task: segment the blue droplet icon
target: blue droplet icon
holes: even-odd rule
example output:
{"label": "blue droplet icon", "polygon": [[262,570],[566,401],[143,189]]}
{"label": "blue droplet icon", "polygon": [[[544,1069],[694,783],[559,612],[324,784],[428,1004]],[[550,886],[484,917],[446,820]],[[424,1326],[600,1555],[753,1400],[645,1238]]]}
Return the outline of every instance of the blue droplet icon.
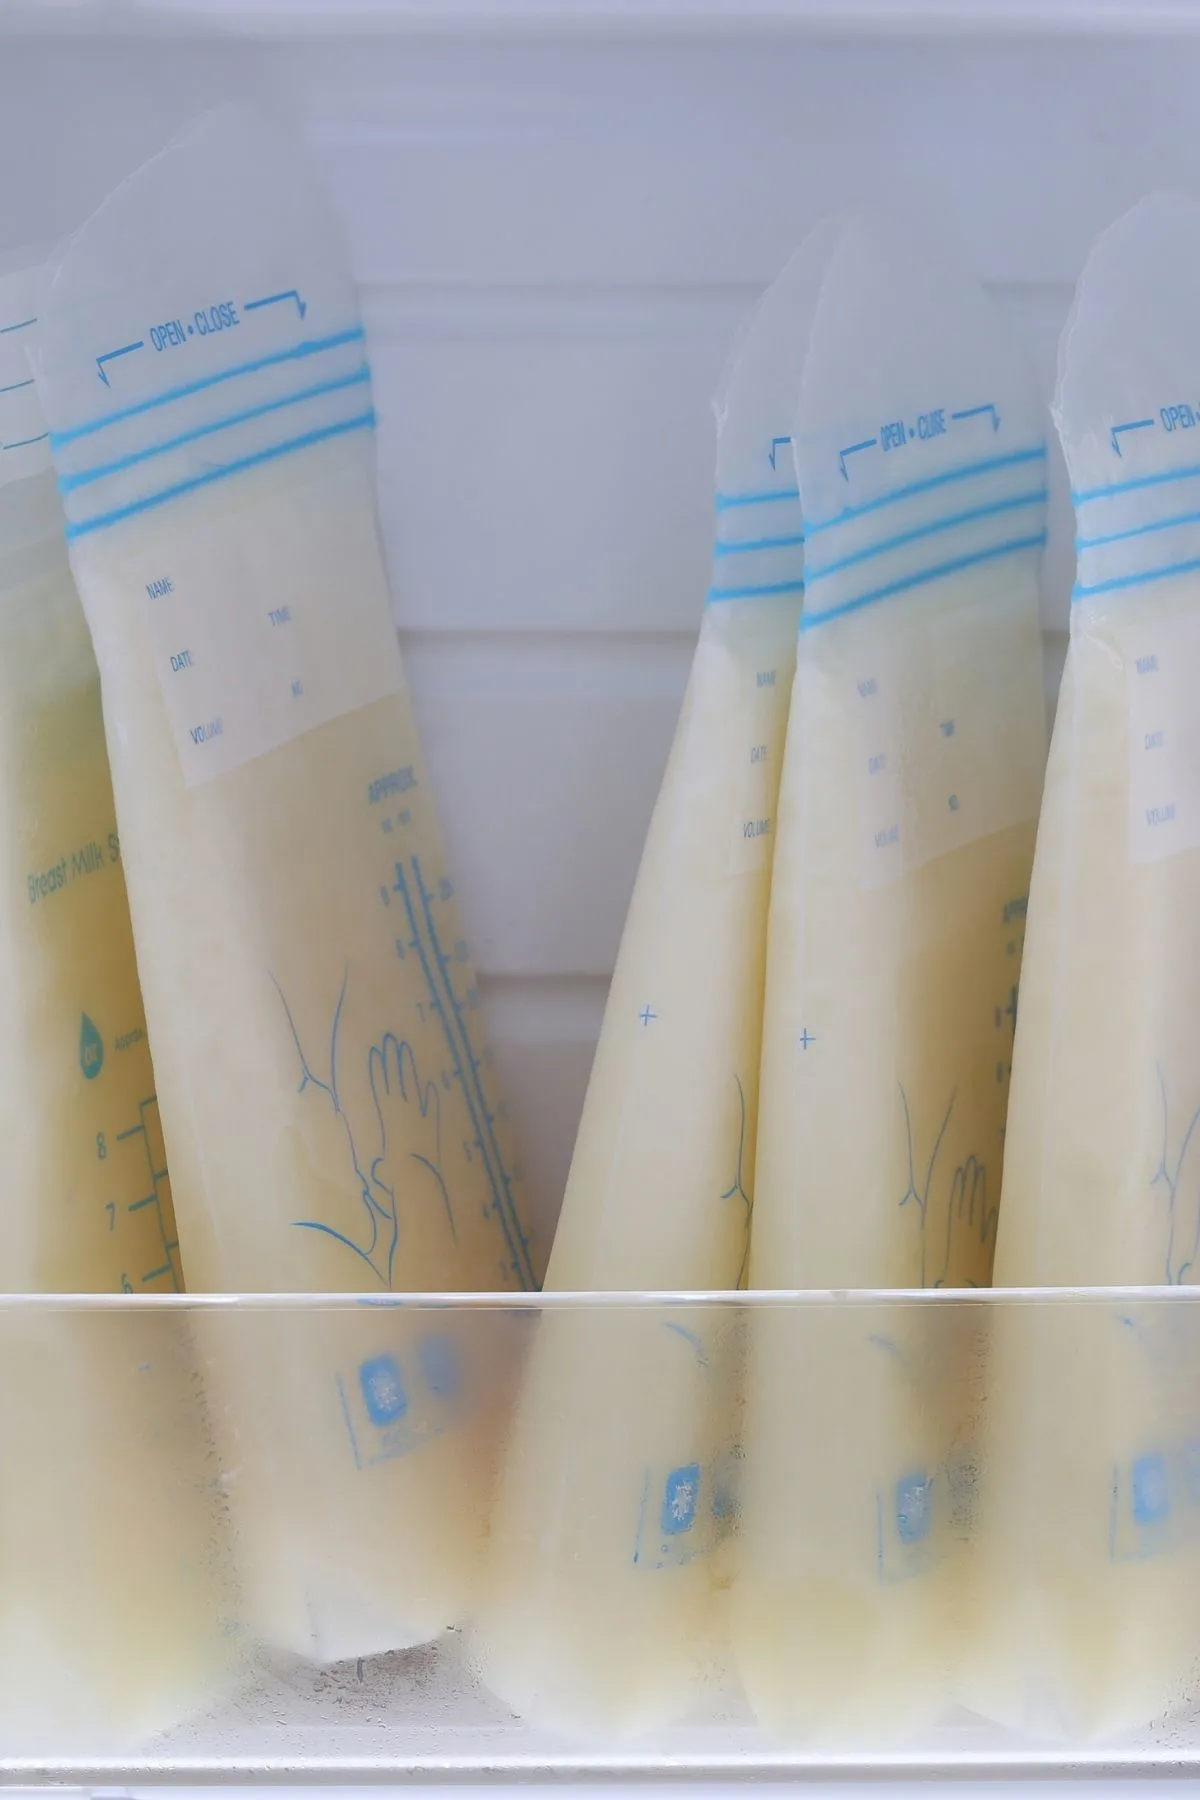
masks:
{"label": "blue droplet icon", "polygon": [[85,1079],[92,1080],[98,1076],[103,1066],[104,1058],[104,1045],[102,1037],[93,1022],[86,1013],[82,1015],[79,1053],[80,1065]]}

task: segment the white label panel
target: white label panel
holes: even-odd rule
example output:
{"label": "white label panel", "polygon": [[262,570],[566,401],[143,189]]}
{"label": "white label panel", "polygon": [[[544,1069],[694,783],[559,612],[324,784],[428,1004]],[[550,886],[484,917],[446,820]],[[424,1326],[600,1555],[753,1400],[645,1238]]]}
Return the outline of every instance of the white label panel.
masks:
{"label": "white label panel", "polygon": [[204,531],[193,530],[176,544],[159,533],[127,570],[140,592],[157,669],[188,787],[228,772],[330,721],[397,691],[404,685],[401,661],[376,534],[373,496],[358,482],[328,489],[290,489],[232,514],[226,509]]}
{"label": "white label panel", "polygon": [[1031,626],[1014,622],[1003,603],[967,604],[924,624],[907,625],[901,610],[864,625],[841,690],[854,726],[863,885],[882,885],[975,841],[1036,817],[1040,800],[1045,743],[1040,641]]}
{"label": "white label panel", "polygon": [[746,731],[735,752],[739,759],[738,802],[730,853],[730,873],[741,875],[768,867],[773,856],[776,825],[776,809],[786,723],[786,701],[792,673],[767,659],[747,671]]}
{"label": "white label panel", "polygon": [[905,872],[905,836],[899,736],[885,678],[881,677],[874,662],[864,662],[861,673],[851,679],[847,702],[856,725],[857,751],[856,762],[862,862],[862,884],[867,887],[885,884]]}
{"label": "white label panel", "polygon": [[1200,845],[1200,709],[1195,701],[1200,682],[1200,613],[1194,610],[1129,625],[1121,631],[1121,648],[1126,670],[1129,704],[1130,847],[1133,863],[1153,862]]}

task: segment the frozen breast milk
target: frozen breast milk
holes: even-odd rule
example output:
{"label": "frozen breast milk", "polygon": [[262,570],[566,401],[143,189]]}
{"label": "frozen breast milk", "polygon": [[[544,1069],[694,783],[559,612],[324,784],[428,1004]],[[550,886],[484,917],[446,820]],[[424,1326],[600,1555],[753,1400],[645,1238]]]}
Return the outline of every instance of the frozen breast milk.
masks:
{"label": "frozen breast milk", "polygon": [[[752,1200],[765,930],[780,763],[802,585],[802,540],[795,478],[787,457],[791,408],[825,251],[821,236],[807,242],[762,301],[737,346],[719,414],[717,525],[711,588],[682,712],[642,858],[619,953],[546,1282],[549,1288],[695,1290],[735,1287],[745,1270]],[[714,1551],[732,1519],[737,1347],[728,1312],[660,1307],[546,1312],[528,1368],[492,1525],[491,1584],[476,1643],[486,1680],[522,1713],[579,1730],[636,1732],[680,1708],[714,1649]]]}
{"label": "frozen breast milk", "polygon": [[0,886],[0,1121],[10,1195],[0,1255],[0,1286],[3,1290],[169,1292],[181,1287],[180,1262],[136,964],[103,730],[98,670],[67,559],[62,513],[27,353],[35,338],[44,274],[40,268],[0,275],[0,746],[0,852],[7,868]]}
{"label": "frozen breast milk", "polygon": [[[1200,1238],[1200,720],[1200,521],[1194,377],[1200,346],[1200,206],[1163,195],[1142,204],[1102,236],[1088,262],[1061,347],[1056,417],[1070,473],[1076,514],[1078,567],[1070,640],[1038,839],[1014,1068],[996,1280],[1007,1285],[1188,1284],[1197,1281]],[[1070,1329],[1042,1308],[997,1330],[987,1488],[988,1610],[1005,1627],[977,1703],[1017,1723],[1075,1735],[1143,1724],[1195,1687],[1200,1640],[1193,1595],[1200,1570],[1200,1345],[1187,1308],[1116,1301],[1080,1308]]]}
{"label": "frozen breast milk", "polygon": [[[0,275],[0,964],[0,1134],[4,1147],[5,1210],[0,1289],[27,1292],[168,1293],[180,1286],[180,1269],[105,748],[97,667],[67,561],[62,514],[27,354],[37,332],[45,272],[35,267]],[[230,1672],[208,1449],[181,1318],[0,1305],[0,1432],[7,1447],[0,1484],[0,1755],[53,1755],[124,1752],[208,1702]]]}
{"label": "frozen breast milk", "polygon": [[0,1757],[32,1757],[39,1763],[135,1756],[161,1734],[215,1707],[246,1675],[237,1599],[230,1572],[229,1535],[187,1318],[161,1309],[70,1310],[49,1301],[36,1310],[0,1306],[0,1425],[8,1452],[0,1479]]}
{"label": "frozen breast milk", "polygon": [[[1016,990],[1044,750],[1044,707],[1038,608],[1045,507],[1045,449],[1031,382],[1009,332],[975,285],[901,229],[854,219],[841,232],[816,313],[793,438],[804,523],[806,591],[780,796],[770,916],[751,1279],[752,1288],[929,1288],[987,1284],[993,1253]],[[900,1738],[949,1707],[952,1646],[947,1617],[967,1481],[970,1376],[977,1363],[964,1313],[891,1304],[836,1311],[761,1310],[754,1322],[747,1405],[742,1560],[735,1607],[742,1672],[759,1717],[786,1736],[855,1742]]]}
{"label": "frozen breast milk", "polygon": [[[342,245],[297,144],[253,115],[231,108],[203,119],[119,189],[71,242],[47,296],[38,364],[75,572],[98,656],[119,826],[183,1252],[194,1288],[365,1291],[533,1287],[537,1272],[518,1208],[505,1119],[482,1038],[478,991],[445,862],[393,624],[375,517],[372,395],[363,334]],[[495,1369],[478,1370],[450,1320],[438,1333],[375,1304],[333,1317],[264,1315],[239,1335],[212,1333],[210,1387],[239,1471],[233,1494],[250,1622],[273,1644],[329,1660],[418,1641],[460,1616],[471,1584],[487,1482],[487,1417]]]}

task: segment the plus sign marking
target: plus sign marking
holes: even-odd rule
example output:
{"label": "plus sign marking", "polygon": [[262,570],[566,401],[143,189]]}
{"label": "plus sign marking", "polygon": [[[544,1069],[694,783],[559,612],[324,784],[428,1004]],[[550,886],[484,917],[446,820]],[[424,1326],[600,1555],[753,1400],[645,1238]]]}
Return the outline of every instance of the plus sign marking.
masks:
{"label": "plus sign marking", "polygon": [[801,1049],[806,1051],[809,1046],[816,1042],[816,1038],[804,1027],[798,1039],[798,1042]]}
{"label": "plus sign marking", "polygon": [[645,1029],[651,1021],[657,1019],[658,1015],[647,1005],[643,1012],[639,1015],[640,1021]]}

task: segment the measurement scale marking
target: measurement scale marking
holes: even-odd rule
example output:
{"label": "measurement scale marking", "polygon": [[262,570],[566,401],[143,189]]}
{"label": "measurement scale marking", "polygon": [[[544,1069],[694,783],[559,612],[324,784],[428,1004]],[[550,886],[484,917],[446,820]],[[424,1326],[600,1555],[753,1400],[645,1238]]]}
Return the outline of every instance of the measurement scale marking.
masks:
{"label": "measurement scale marking", "polygon": [[[455,993],[450,972],[452,958],[442,950],[432,912],[432,894],[424,888],[419,860],[414,854],[412,864],[439,972],[466,1050],[466,1062],[475,1088],[476,1100],[511,1218],[511,1232],[519,1248],[520,1261],[515,1271],[524,1285],[531,1290],[536,1286],[526,1240],[520,1226],[511,1185],[494,1133],[495,1118],[489,1109],[478,1072],[482,1065],[473,1050],[463,1008]],[[487,1149],[481,1144],[481,1150],[487,1159]]]}
{"label": "measurement scale marking", "polygon": [[151,1107],[158,1108],[156,1094],[139,1102],[139,1123],[116,1134],[116,1142],[122,1142],[141,1136],[153,1192],[143,1198],[130,1204],[126,1210],[132,1213],[152,1204],[155,1210],[164,1258],[164,1264],[140,1276],[143,1285],[169,1274],[175,1292],[183,1291],[174,1259],[179,1247],[177,1239],[168,1239],[163,1212],[159,1183],[168,1179],[168,1171],[165,1167],[156,1169],[146,1121],[147,1110]]}
{"label": "measurement scale marking", "polygon": [[[439,1017],[456,1078],[462,1092],[493,1195],[493,1200],[507,1243],[514,1273],[525,1280],[518,1246],[523,1246],[519,1231],[515,1243],[505,1203],[506,1195],[511,1205],[507,1179],[501,1162],[498,1175],[489,1156],[480,1117],[488,1115],[486,1105],[479,1106],[468,1077],[474,1075],[477,1062],[467,1037],[465,1061],[444,1001],[440,995],[431,960],[430,949],[423,940],[408,878],[402,862],[395,863],[395,889],[400,895],[408,918],[411,934],[410,942],[419,959],[430,996],[430,1005]],[[441,954],[433,928],[418,859],[412,857],[412,869],[430,931],[433,959]],[[457,1006],[452,988],[448,988],[452,1006]],[[527,1285],[533,1286],[531,1275]],[[494,1138],[491,1147],[495,1156]]]}

